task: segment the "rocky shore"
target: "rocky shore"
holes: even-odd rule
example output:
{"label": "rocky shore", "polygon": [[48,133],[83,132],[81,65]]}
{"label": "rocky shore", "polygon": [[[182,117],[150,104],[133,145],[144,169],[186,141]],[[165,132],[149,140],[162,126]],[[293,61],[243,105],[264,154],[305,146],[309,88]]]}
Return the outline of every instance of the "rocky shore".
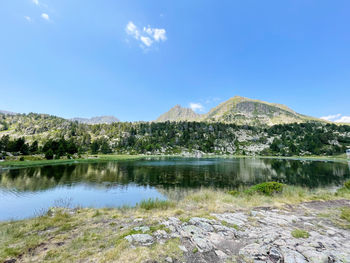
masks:
{"label": "rocky shore", "polygon": [[[193,217],[186,220],[176,217],[171,217],[159,223],[167,229],[158,230],[151,234],[146,234],[151,229],[140,221],[138,226],[133,229],[139,233],[124,237],[133,247],[154,245],[156,243],[163,243],[172,238],[178,238],[181,243],[179,247],[183,254],[177,258],[165,257],[161,262],[249,262],[293,263],[350,262],[350,229],[345,229],[338,225],[334,218],[334,209],[345,207],[350,207],[350,200],[337,200],[328,202],[317,201],[309,202],[294,206],[287,206],[282,209],[266,208],[256,208],[252,210],[232,213],[211,214],[210,217]],[[296,236],[298,232],[304,233],[303,237]],[[159,262],[151,260],[147,262]]]}

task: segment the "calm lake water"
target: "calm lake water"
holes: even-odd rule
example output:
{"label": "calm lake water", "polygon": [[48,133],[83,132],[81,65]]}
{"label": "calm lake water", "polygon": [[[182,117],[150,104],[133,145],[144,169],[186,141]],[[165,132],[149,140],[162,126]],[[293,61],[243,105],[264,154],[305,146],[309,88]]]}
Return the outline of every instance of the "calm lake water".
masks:
{"label": "calm lake water", "polygon": [[125,205],[133,206],[144,199],[153,198],[163,199],[172,198],[178,199],[185,195],[187,191],[204,187],[232,189],[245,185],[250,185],[266,181],[278,181],[288,184],[305,186],[310,188],[339,186],[346,180],[350,178],[350,165],[344,163],[317,161],[243,158],[227,159],[222,158],[214,159],[167,158],[160,159],[148,159],[128,161],[115,161],[99,163],[59,165],[35,167],[18,169],[0,169],[0,220],[19,219],[33,216],[52,206],[59,205],[66,205],[88,207],[117,207]]}

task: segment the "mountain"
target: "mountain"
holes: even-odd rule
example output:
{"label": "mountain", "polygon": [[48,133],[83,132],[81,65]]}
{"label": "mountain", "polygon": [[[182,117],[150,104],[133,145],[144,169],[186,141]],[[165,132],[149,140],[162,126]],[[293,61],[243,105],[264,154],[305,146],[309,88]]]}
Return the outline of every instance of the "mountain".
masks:
{"label": "mountain", "polygon": [[0,114],[11,115],[13,115],[18,114],[13,112],[8,111],[0,110]]}
{"label": "mountain", "polygon": [[73,118],[70,120],[75,121],[76,121],[80,123],[89,124],[110,124],[115,122],[119,122],[120,120],[117,118],[113,116],[96,116],[98,117],[86,118]]}
{"label": "mountain", "polygon": [[240,125],[269,125],[293,123],[309,122],[310,121],[324,122],[323,120],[299,114],[286,106],[281,104],[272,103],[236,96],[215,107],[205,114],[197,114],[192,111],[192,115],[183,114],[178,116],[182,117],[177,119],[177,115],[168,113],[176,112],[175,109],[185,109],[178,106],[174,107],[168,112],[159,117],[156,121],[200,121],[213,122],[232,123]]}
{"label": "mountain", "polygon": [[195,113],[192,109],[188,108],[184,108],[179,105],[176,105],[167,112],[161,115],[156,121],[156,122],[175,121],[193,121],[197,120],[202,116],[199,114]]}

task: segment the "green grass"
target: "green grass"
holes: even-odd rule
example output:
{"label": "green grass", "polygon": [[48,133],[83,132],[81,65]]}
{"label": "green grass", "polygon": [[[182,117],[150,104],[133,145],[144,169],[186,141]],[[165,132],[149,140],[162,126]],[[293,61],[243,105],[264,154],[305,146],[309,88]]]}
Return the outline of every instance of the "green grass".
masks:
{"label": "green grass", "polygon": [[292,231],[291,234],[294,238],[308,238],[310,236],[308,232],[304,230],[298,229],[296,229]]}
{"label": "green grass", "polygon": [[151,199],[141,201],[138,205],[141,209],[149,210],[158,209],[162,210],[166,210],[170,208],[174,208],[175,207],[175,203],[173,201],[165,200],[159,200],[158,198],[154,199],[153,199],[149,198]]}
{"label": "green grass", "polygon": [[344,184],[345,188],[349,189],[350,191],[350,180],[346,181]]}
{"label": "green grass", "polygon": [[284,186],[283,184],[276,182],[267,182],[259,184],[258,184],[251,187],[246,190],[245,193],[251,195],[249,194],[257,193],[266,195],[270,196],[274,194],[281,193],[282,193]]}
{"label": "green grass", "polygon": [[344,207],[343,209],[342,207],[340,218],[345,220],[350,223],[350,208],[348,207]]}

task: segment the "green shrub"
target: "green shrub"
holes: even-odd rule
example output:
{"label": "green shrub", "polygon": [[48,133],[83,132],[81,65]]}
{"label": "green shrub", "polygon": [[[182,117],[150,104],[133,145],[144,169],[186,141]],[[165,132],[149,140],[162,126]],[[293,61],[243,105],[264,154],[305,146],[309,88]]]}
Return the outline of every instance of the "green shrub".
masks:
{"label": "green shrub", "polygon": [[345,188],[349,189],[350,191],[350,180],[346,181],[344,184]]}
{"label": "green shrub", "polygon": [[308,238],[310,236],[308,232],[304,230],[298,229],[296,229],[291,232],[291,233],[294,238]]}
{"label": "green shrub", "polygon": [[239,191],[235,190],[231,190],[226,192],[228,193],[226,194],[229,194],[233,196],[235,196],[239,195]]}
{"label": "green shrub", "polygon": [[158,209],[165,210],[172,207],[175,207],[175,203],[167,200],[159,200],[158,198],[154,199],[149,198],[151,199],[141,201],[138,205],[141,208],[147,210]]}
{"label": "green shrub", "polygon": [[280,183],[276,182],[267,182],[259,184],[258,184],[251,187],[245,191],[248,194],[258,193],[271,196],[272,195],[277,193],[281,193],[283,190],[284,185]]}

